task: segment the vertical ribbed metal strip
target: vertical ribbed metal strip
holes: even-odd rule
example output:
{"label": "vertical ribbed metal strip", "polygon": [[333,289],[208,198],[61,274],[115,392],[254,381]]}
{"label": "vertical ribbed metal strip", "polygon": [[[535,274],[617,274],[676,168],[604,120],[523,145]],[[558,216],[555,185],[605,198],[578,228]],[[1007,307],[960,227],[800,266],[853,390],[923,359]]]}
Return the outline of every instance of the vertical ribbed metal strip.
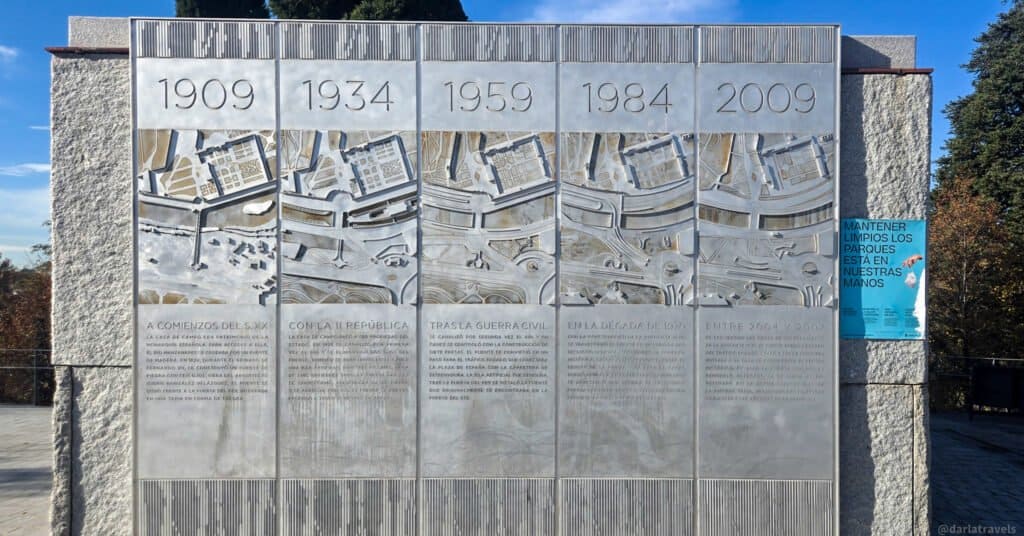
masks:
{"label": "vertical ribbed metal strip", "polygon": [[703,26],[701,30],[701,61],[707,63],[830,63],[834,61],[835,41],[835,28],[831,26]]}
{"label": "vertical ribbed metal strip", "polygon": [[342,60],[395,61],[415,61],[415,46],[416,24],[325,23],[307,22],[281,22],[280,27],[282,46],[282,59],[319,59]]}
{"label": "vertical ribbed metal strip", "polygon": [[311,536],[353,534],[376,534],[394,536],[414,536],[416,517],[415,480],[365,479],[328,480],[324,479],[282,480],[282,512],[284,533],[289,536]]}
{"label": "vertical ribbed metal strip", "polygon": [[423,39],[422,60],[427,61],[497,61],[520,62],[555,62],[556,26],[542,25],[466,25],[444,24],[423,24],[422,29]]}
{"label": "vertical ribbed metal strip", "polygon": [[273,22],[236,22],[173,20],[139,20],[135,22],[136,40],[136,56],[142,58],[199,58],[222,59],[273,59],[275,55],[276,34]]}
{"label": "vertical ribbed metal strip", "polygon": [[139,517],[139,535],[144,536],[178,536],[193,535],[216,536],[233,536],[241,534],[277,535],[276,485],[273,479],[255,480],[145,480],[138,483]]}
{"label": "vertical ribbed metal strip", "polygon": [[641,63],[692,63],[692,43],[694,30],[692,26],[561,26],[560,31],[560,51],[561,61],[570,62]]}
{"label": "vertical ribbed metal strip", "polygon": [[555,479],[428,479],[423,481],[423,536],[497,536],[546,535],[554,534],[554,495]]}
{"label": "vertical ribbed metal strip", "polygon": [[700,481],[699,507],[700,536],[762,536],[766,534],[784,534],[788,536],[831,536],[833,532],[833,487],[831,481],[751,480],[725,480],[709,479]]}
{"label": "vertical ribbed metal strip", "polygon": [[684,479],[562,479],[560,494],[560,535],[565,536],[660,536],[664,535],[687,536],[692,534],[693,480]]}

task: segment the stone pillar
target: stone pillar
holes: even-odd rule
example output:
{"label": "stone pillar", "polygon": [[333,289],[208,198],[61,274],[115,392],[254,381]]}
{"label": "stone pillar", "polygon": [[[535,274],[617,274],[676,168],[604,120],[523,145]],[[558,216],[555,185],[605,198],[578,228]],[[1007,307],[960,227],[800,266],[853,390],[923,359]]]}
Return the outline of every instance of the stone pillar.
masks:
{"label": "stone pillar", "polygon": [[[929,521],[926,342],[922,341],[881,341],[843,340],[840,345],[840,507],[841,533],[845,536],[870,535],[929,535]],[[914,39],[903,37],[844,37],[841,97],[841,218],[925,219],[929,185],[932,86],[929,71],[914,69]]]}
{"label": "stone pillar", "polygon": [[[132,428],[133,294],[131,122],[127,19],[71,18],[68,47],[53,48],[52,75],[53,346],[57,383],[54,407],[54,437],[55,481],[51,515],[54,535],[132,534]],[[923,342],[842,341],[840,354],[840,511],[842,535],[927,535],[929,526],[926,350]],[[931,96],[931,80],[926,71],[914,69],[914,38],[843,38],[844,71],[841,99],[841,217],[924,218],[928,193]]]}
{"label": "stone pillar", "polygon": [[127,19],[71,19],[69,47],[53,49],[51,95],[51,176],[53,259],[53,359],[57,381],[54,409],[55,478],[51,514],[53,534],[131,535],[132,497],[132,437],[133,287],[131,121]]}

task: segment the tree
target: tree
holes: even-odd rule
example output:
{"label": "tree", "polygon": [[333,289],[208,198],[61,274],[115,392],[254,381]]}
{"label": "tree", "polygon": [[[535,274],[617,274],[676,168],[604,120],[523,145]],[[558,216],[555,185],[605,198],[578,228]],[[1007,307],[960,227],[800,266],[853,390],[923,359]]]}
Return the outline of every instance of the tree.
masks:
{"label": "tree", "polygon": [[249,18],[264,19],[269,18],[269,12],[266,5],[266,0],[176,0],[176,17],[228,18]]}
{"label": "tree", "polygon": [[459,0],[436,0],[432,1],[412,0],[363,0],[350,14],[350,19],[365,20],[412,20],[435,21],[464,21],[468,20]]}
{"label": "tree", "polygon": [[1006,350],[1006,343],[1014,338],[1015,322],[1006,312],[1005,297],[1013,292],[1014,278],[1007,276],[1012,255],[1007,248],[1008,231],[1000,219],[999,205],[993,199],[972,192],[972,181],[967,179],[949,179],[933,193],[933,210],[929,232],[930,259],[928,268],[930,316],[929,329],[933,351],[940,356],[1001,356]]}
{"label": "tree", "polygon": [[349,19],[364,20],[423,20],[466,21],[467,17],[459,0],[270,0],[270,6],[274,14],[281,19],[312,19],[335,20]]}
{"label": "tree", "polygon": [[975,76],[972,93],[949,103],[943,111],[950,120],[952,136],[945,144],[946,155],[938,160],[937,180],[939,185],[965,177],[972,177],[974,190],[997,201],[1013,237],[1021,236],[1024,231],[1024,71],[1021,67],[1024,63],[1024,0],[1014,0],[1009,10],[1002,14],[975,40],[978,44],[964,68]]}

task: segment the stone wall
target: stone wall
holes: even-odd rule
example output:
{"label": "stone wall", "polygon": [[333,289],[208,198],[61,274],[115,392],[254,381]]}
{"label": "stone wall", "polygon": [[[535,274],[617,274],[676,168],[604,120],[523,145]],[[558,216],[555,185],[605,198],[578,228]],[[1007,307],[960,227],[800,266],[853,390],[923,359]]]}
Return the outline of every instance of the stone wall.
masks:
{"label": "stone wall", "polygon": [[[133,309],[131,123],[127,19],[72,18],[69,46],[53,50],[52,71],[53,347],[58,380],[54,408],[54,439],[55,481],[51,514],[54,534],[115,535],[132,533],[132,319]],[[843,341],[840,353],[840,516],[843,535],[927,535],[929,518],[926,356],[923,342]],[[845,38],[841,111],[841,217],[924,218],[928,192],[931,97],[931,78],[914,70],[914,38]]]}

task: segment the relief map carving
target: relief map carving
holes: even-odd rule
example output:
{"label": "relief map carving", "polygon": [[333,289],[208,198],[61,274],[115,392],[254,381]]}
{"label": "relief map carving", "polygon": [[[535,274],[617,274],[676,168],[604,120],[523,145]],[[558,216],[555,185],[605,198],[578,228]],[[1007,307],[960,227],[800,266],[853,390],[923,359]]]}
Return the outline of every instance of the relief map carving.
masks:
{"label": "relief map carving", "polygon": [[553,133],[479,132],[430,131],[422,134],[422,186],[423,212],[422,245],[423,299],[426,304],[548,304],[554,302],[555,256],[555,186],[553,169],[555,146]]}
{"label": "relief map carving", "polygon": [[277,213],[276,206],[276,141],[273,131],[241,131],[169,130],[137,130],[137,152],[139,304],[271,304],[277,289],[276,270]]}
{"label": "relief map carving", "polygon": [[281,211],[282,215],[282,303],[354,303],[411,304],[416,302],[417,226],[416,140],[413,132],[393,132],[289,131],[282,131],[281,157],[282,177]]}
{"label": "relief map carving", "polygon": [[693,135],[663,134],[572,133],[563,135],[561,147],[561,220],[560,291],[562,304],[588,304],[603,303],[681,305],[693,302],[695,145]]}
{"label": "relief map carving", "polygon": [[699,277],[700,301],[702,305],[786,305],[831,307],[835,299],[834,261],[835,257],[834,204],[835,182],[835,140],[832,134],[810,135],[771,134],[707,134],[700,137]]}

